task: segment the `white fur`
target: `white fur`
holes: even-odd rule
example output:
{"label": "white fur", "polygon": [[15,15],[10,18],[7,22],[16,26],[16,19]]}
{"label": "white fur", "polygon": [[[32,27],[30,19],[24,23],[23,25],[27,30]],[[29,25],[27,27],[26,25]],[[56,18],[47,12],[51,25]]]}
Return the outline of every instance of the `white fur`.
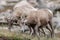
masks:
{"label": "white fur", "polygon": [[36,9],[29,3],[25,0],[24,2],[24,0],[20,2],[15,5],[13,9],[15,10],[17,8],[25,7],[27,11],[28,7],[29,8],[33,10],[38,10]]}
{"label": "white fur", "polygon": [[18,3],[14,6],[14,9],[23,5],[27,4],[27,2],[26,1],[22,1]]}
{"label": "white fur", "polygon": [[14,10],[18,9],[22,11],[24,12],[22,13],[30,13],[32,11],[36,11],[38,10],[31,5],[31,4],[26,1],[22,1],[18,3],[14,6],[13,10],[14,8]]}

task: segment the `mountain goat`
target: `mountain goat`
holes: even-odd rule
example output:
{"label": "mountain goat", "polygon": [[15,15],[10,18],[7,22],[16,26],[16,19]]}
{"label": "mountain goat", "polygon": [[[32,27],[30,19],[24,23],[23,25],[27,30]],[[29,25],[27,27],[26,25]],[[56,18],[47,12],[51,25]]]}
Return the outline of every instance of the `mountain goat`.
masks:
{"label": "mountain goat", "polygon": [[[25,21],[24,21],[27,26],[28,24],[28,26],[30,29],[30,31],[32,31],[31,28],[33,28],[34,32],[33,30],[33,33],[30,34],[36,33],[39,37],[38,33],[39,31],[38,32],[39,28],[41,28],[46,27],[51,33],[51,38],[53,36],[54,32],[54,30],[52,26],[52,21],[53,13],[48,9],[41,9],[39,10],[30,12],[28,16],[27,16]],[[48,27],[48,23],[50,25],[51,31]]]}

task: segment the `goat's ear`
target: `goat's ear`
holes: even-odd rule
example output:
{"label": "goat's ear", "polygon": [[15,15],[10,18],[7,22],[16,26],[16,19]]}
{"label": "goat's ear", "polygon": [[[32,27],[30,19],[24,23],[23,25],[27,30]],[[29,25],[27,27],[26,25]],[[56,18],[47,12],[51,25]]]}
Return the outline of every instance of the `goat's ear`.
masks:
{"label": "goat's ear", "polygon": [[21,19],[21,17],[18,17],[18,19]]}

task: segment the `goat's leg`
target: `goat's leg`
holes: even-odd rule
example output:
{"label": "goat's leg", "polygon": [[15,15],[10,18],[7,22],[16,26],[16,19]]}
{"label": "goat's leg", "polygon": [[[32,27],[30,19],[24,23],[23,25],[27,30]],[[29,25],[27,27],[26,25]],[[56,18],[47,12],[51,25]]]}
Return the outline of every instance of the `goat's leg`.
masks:
{"label": "goat's leg", "polygon": [[33,33],[34,37],[36,33],[35,31],[36,31],[34,27],[33,28]]}
{"label": "goat's leg", "polygon": [[39,30],[40,32],[39,27],[37,24],[35,27],[35,31],[38,36],[39,36]]}
{"label": "goat's leg", "polygon": [[[51,34],[51,28],[50,30],[47,24],[46,29],[48,29],[50,32]],[[48,35],[48,37],[49,37],[49,36]]]}
{"label": "goat's leg", "polygon": [[44,31],[43,27],[42,29],[43,26],[41,26],[38,28],[39,34],[39,36],[41,31],[40,30],[41,28],[42,32],[44,35],[45,37],[46,33]]}
{"label": "goat's leg", "polygon": [[40,32],[40,26],[38,29],[39,36],[40,34],[41,30]]}
{"label": "goat's leg", "polygon": [[54,37],[54,29],[52,25],[52,21],[49,21],[49,24],[52,30],[51,35],[51,37]]}
{"label": "goat's leg", "polygon": [[35,28],[35,32],[38,38],[38,40],[40,40],[40,36],[39,32],[38,28],[39,30],[39,25],[36,25]]}
{"label": "goat's leg", "polygon": [[33,28],[30,26],[29,25],[30,35],[33,35]]}
{"label": "goat's leg", "polygon": [[44,35],[45,37],[46,35],[46,34],[43,29],[44,28],[41,28],[42,32]]}
{"label": "goat's leg", "polygon": [[47,24],[46,28],[51,32],[51,30],[48,26]]}

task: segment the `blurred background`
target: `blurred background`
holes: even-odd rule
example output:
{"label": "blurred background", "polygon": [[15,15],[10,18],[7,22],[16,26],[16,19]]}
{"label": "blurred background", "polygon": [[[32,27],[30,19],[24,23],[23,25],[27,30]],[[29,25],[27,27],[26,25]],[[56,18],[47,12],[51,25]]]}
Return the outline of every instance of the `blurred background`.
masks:
{"label": "blurred background", "polygon": [[[7,21],[5,20],[5,17],[7,17],[10,18],[12,14],[11,12],[12,12],[12,11],[14,7],[19,2],[23,0],[0,0],[0,40],[37,40],[37,37],[33,37],[33,36],[31,36],[28,34],[29,32],[25,32],[24,34],[23,32],[20,31],[23,31],[27,29],[29,29],[27,27],[21,28],[18,25],[13,25],[13,27],[11,28],[11,31],[8,30],[8,24],[7,24]],[[32,4],[34,5],[35,8],[37,8],[37,9],[46,8],[50,9],[53,13],[54,17],[53,17],[53,26],[54,26],[54,31],[55,31],[55,38],[54,39],[49,38],[49,40],[60,40],[60,0],[28,0],[29,2],[32,1],[33,2]],[[48,39],[46,39],[45,37],[41,37],[41,40],[48,40]],[[36,6],[35,4],[37,4]],[[47,30],[46,32],[48,32]],[[33,3],[34,3],[34,4]]]}

